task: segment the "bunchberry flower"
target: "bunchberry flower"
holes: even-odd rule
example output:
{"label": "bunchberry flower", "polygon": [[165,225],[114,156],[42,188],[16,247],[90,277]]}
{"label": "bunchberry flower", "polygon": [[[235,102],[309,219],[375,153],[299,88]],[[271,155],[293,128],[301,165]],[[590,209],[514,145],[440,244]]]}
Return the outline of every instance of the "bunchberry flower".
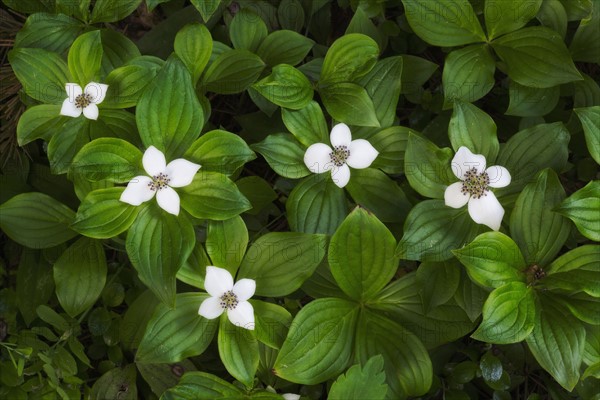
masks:
{"label": "bunchberry flower", "polygon": [[254,330],[254,311],[252,306],[247,300],[253,296],[257,285],[253,279],[242,279],[234,284],[232,275],[225,269],[212,266],[206,268],[206,275],[204,284],[206,291],[212,296],[202,302],[199,309],[198,314],[208,319],[213,319],[219,317],[223,312],[227,312],[228,318],[232,324],[250,330]]}
{"label": "bunchberry flower", "polygon": [[501,166],[493,166],[486,168],[486,160],[484,156],[479,154],[474,154],[467,148],[463,146],[458,149],[451,163],[452,171],[461,182],[453,183],[446,188],[444,196],[445,204],[453,208],[460,208],[468,203],[468,213],[476,223],[485,225],[496,231],[499,230],[504,213],[503,208],[490,188],[499,188],[507,186],[511,181],[511,176],[508,170]]}
{"label": "bunchberry flower", "polygon": [[63,102],[60,114],[63,115],[73,117],[79,117],[82,113],[86,118],[96,120],[99,114],[98,104],[102,103],[106,95],[108,89],[108,85],[94,82],[89,82],[83,90],[81,86],[75,83],[67,83],[65,87],[68,97]]}
{"label": "bunchberry flower", "polygon": [[304,155],[304,163],[311,172],[320,174],[325,172],[330,171],[334,182],[338,187],[343,188],[349,181],[351,172],[349,167],[357,169],[361,169],[369,167],[379,154],[378,152],[367,140],[361,139],[352,140],[351,130],[345,123],[341,123],[334,126],[330,134],[330,140],[333,150],[329,145],[322,143],[316,143],[309,146]]}
{"label": "bunchberry flower", "polygon": [[201,166],[181,158],[173,160],[167,166],[164,154],[154,146],[150,146],[144,153],[142,161],[144,169],[149,176],[136,176],[129,182],[125,190],[120,197],[120,201],[136,206],[150,200],[156,195],[158,205],[164,210],[174,215],[178,215],[180,208],[180,199],[178,194],[173,188],[183,187],[189,185],[192,181],[194,176]]}

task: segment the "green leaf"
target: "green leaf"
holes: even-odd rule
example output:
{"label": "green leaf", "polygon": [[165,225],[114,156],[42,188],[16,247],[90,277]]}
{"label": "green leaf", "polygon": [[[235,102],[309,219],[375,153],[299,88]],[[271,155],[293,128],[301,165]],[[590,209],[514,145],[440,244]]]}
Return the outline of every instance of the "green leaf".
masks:
{"label": "green leaf", "polygon": [[373,102],[364,88],[354,83],[349,83],[339,82],[333,84],[321,87],[320,92],[321,98],[329,114],[336,120],[352,125],[374,127],[379,127],[380,124],[378,120]]}
{"label": "green leaf", "polygon": [[509,87],[510,102],[506,114],[511,115],[525,117],[536,117],[546,115],[554,109],[558,103],[560,92],[560,87],[556,86],[549,88],[534,88],[523,86],[511,80]]}
{"label": "green leaf", "polygon": [[206,90],[220,94],[231,94],[240,93],[247,89],[259,77],[265,66],[262,60],[256,55],[246,50],[236,50],[227,50],[221,54],[212,62],[204,73],[203,82]]}
{"label": "green leaf", "polygon": [[143,363],[172,363],[180,361],[186,358],[202,354],[210,344],[216,330],[218,320],[208,320],[198,315],[198,310],[202,302],[209,297],[206,293],[181,293],[176,296],[177,307],[172,309],[162,303],[157,306],[147,327],[136,354],[136,362]]}
{"label": "green leaf", "polygon": [[292,321],[292,315],[284,308],[278,305],[258,300],[250,300],[255,312],[256,324],[256,336],[259,341],[274,349],[280,349],[284,341]]}
{"label": "green leaf", "polygon": [[384,360],[381,355],[377,355],[370,358],[361,369],[361,364],[352,365],[345,374],[339,376],[332,385],[328,395],[328,399],[335,400],[351,400],[374,399],[385,399],[389,387],[385,383],[386,378],[384,370]]}
{"label": "green leaf", "polygon": [[477,44],[450,52],[445,61],[443,72],[443,83],[444,97],[447,103],[457,99],[467,102],[473,102],[483,97],[494,87],[495,81],[494,75],[496,67],[494,59],[491,54],[487,44]]}
{"label": "green leaf", "polygon": [[82,23],[76,19],[67,16],[63,14],[48,14],[37,8],[34,14],[30,15],[16,35],[14,43],[14,48],[27,48],[31,47],[40,48],[62,54],[69,48],[83,27]]}
{"label": "green leaf", "polygon": [[73,230],[85,236],[98,239],[107,239],[118,235],[128,229],[136,218],[138,214],[144,206],[134,206],[120,201],[119,199],[125,188],[123,187],[115,187],[113,188],[101,189],[90,192],[81,203],[74,221],[71,226]]}
{"label": "green leaf", "polygon": [[283,177],[295,179],[304,177],[310,174],[310,172],[304,163],[304,156],[306,149],[304,149],[292,135],[281,133],[268,135],[264,140],[251,146],[253,150],[261,154],[266,160],[272,169],[278,174]]}
{"label": "green leaf", "polygon": [[155,309],[160,303],[150,290],[145,290],[131,303],[125,312],[122,320],[120,326],[119,338],[125,349],[132,350],[137,349],[145,333],[146,327]]}
{"label": "green leaf", "polygon": [[151,83],[160,70],[160,66],[153,64],[147,64],[141,65],[132,63],[112,70],[106,78],[105,83],[109,85],[106,98],[102,104],[102,108],[129,108],[137,105],[140,97],[149,83]]}
{"label": "green leaf", "polygon": [[195,85],[207,64],[211,56],[213,45],[213,41],[210,32],[206,26],[202,24],[194,23],[196,24],[189,24],[182,28],[176,35],[174,43],[174,49],[176,53],[189,70],[192,77],[192,83]]}
{"label": "green leaf", "polygon": [[480,367],[482,376],[486,382],[494,383],[500,380],[502,376],[503,371],[503,367],[502,363],[499,358],[493,355],[492,351],[487,351],[482,357],[480,361]]}
{"label": "green leaf", "polygon": [[181,206],[194,217],[201,219],[226,220],[234,217],[251,208],[251,204],[242,194],[234,183],[224,175],[219,173],[199,170],[191,184],[185,187],[180,190],[181,200]]}
{"label": "green leaf", "polygon": [[41,305],[47,304],[54,292],[54,283],[51,266],[47,261],[43,259],[41,252],[27,249],[24,249],[20,258],[16,274],[16,288],[17,304],[20,312],[27,326],[37,318],[36,308]]}
{"label": "green leaf", "polygon": [[251,330],[236,326],[230,323],[226,314],[221,314],[218,336],[218,346],[220,358],[228,372],[235,378],[247,387],[252,387],[254,379],[259,363],[259,351],[255,333]]}
{"label": "green leaf", "polygon": [[585,338],[585,330],[582,324],[562,306],[554,301],[548,296],[541,296],[540,301],[541,308],[534,322],[535,328],[532,333],[527,339],[527,343],[532,353],[540,365],[553,376],[560,385],[571,392],[579,380],[582,355]]}
{"label": "green leaf", "polygon": [[536,316],[536,301],[533,289],[522,282],[510,282],[493,290],[483,306],[483,320],[480,326],[471,336],[474,339],[490,343],[501,344],[517,343],[528,337],[534,329]]}
{"label": "green leaf", "polygon": [[274,67],[271,74],[252,86],[256,90],[267,99],[278,106],[296,110],[299,110],[307,106],[312,100],[314,93],[311,84],[305,76],[299,71],[293,67],[285,64],[281,64]]}
{"label": "green leaf", "polygon": [[521,130],[512,136],[502,148],[496,161],[496,165],[503,166],[511,173],[511,183],[506,187],[495,191],[497,197],[520,192],[526,184],[530,182],[541,169],[551,168],[560,173],[567,162],[570,133],[560,121],[552,124],[542,124]]}
{"label": "green leaf", "polygon": [[138,147],[143,147],[136,126],[135,115],[125,110],[113,109],[103,109],[101,112],[103,117],[95,121],[91,120],[87,120],[89,123],[89,138],[92,140],[103,137],[112,137],[122,139]]}
{"label": "green leaf", "polygon": [[525,278],[524,271],[526,264],[520,249],[514,241],[508,236],[499,232],[486,232],[476,237],[472,242],[465,246],[452,252],[463,265],[465,266],[470,278],[477,283],[485,287],[498,288],[512,282],[525,282]]}
{"label": "green leaf", "polygon": [[121,20],[130,15],[134,11],[136,10],[141,2],[141,0],[96,0],[92,13],[91,20],[92,23],[107,22],[113,22]]}
{"label": "green leaf", "polygon": [[17,128],[17,141],[20,146],[24,146],[32,141],[40,138],[46,141],[49,141],[53,133],[58,131],[70,118],[60,115],[61,105],[48,105],[42,104],[36,105],[26,110],[21,116],[18,121]]}
{"label": "green leaf", "polygon": [[253,208],[245,212],[252,215],[258,215],[275,200],[280,196],[277,193],[265,179],[257,176],[248,176],[240,179],[235,182],[241,192],[250,202]]}
{"label": "green leaf", "polygon": [[377,62],[371,71],[360,80],[360,85],[366,89],[367,93],[373,102],[377,117],[381,127],[387,127],[393,125],[396,115],[396,111],[401,91],[401,79],[403,68],[403,58],[399,56],[386,58]]}
{"label": "green leaf", "polygon": [[301,30],[304,25],[305,19],[305,13],[302,5],[299,0],[282,0],[278,8],[278,19],[283,29],[287,29],[298,32]]}
{"label": "green leaf", "polygon": [[486,42],[486,36],[472,7],[468,0],[443,0],[435,2],[412,0],[402,0],[410,27],[422,39],[432,45],[445,47],[458,46],[478,42]]}
{"label": "green leaf", "polygon": [[203,171],[212,171],[219,172],[226,175],[231,175],[247,162],[256,158],[255,154],[248,146],[244,140],[237,135],[223,130],[214,130],[204,134],[192,144],[185,154],[183,158],[200,164]]}
{"label": "green leaf", "polygon": [[340,288],[351,298],[360,302],[373,298],[393,277],[398,267],[398,261],[394,256],[396,241],[388,229],[373,215],[361,208],[356,208],[344,221],[336,231],[331,240],[328,255],[329,264],[333,275]]}
{"label": "green leaf", "polygon": [[320,106],[316,101],[311,100],[306,106],[297,110],[282,108],[282,120],[286,127],[296,138],[300,143],[307,147],[315,143],[327,143],[329,140],[329,133],[326,121]]}
{"label": "green leaf", "polygon": [[393,126],[388,128],[383,129],[369,138],[369,141],[377,151],[378,150],[379,154],[371,166],[371,168],[378,168],[389,174],[399,174],[404,172],[404,166],[405,152],[407,145],[409,133],[415,134],[416,132],[407,127],[397,126]]}
{"label": "green leaf", "polygon": [[404,234],[396,249],[396,255],[404,259],[426,261],[443,261],[452,257],[452,250],[460,247],[463,243],[470,242],[482,228],[473,222],[469,216],[466,209],[454,209],[445,205],[443,200],[426,200],[419,203],[410,211],[404,224]]}
{"label": "green leaf", "polygon": [[72,245],[61,255],[53,266],[57,297],[64,310],[72,317],[76,316],[91,307],[99,297],[105,286],[107,270],[106,258],[102,244],[97,240],[85,238],[81,238]]}
{"label": "green leaf", "polygon": [[200,13],[204,22],[208,22],[209,20],[218,9],[221,3],[221,0],[190,0],[193,5]]}
{"label": "green leaf", "polygon": [[489,115],[472,104],[457,100],[454,103],[454,110],[449,124],[448,133],[453,148],[456,152],[462,145],[470,149],[474,154],[483,154],[490,165],[494,159],[495,160],[499,150],[499,142],[496,133],[497,128],[495,122]]}
{"label": "green leaf", "polygon": [[600,246],[596,245],[586,245],[576,248],[562,255],[549,265],[545,271],[548,275],[539,282],[544,288],[553,289],[574,293],[582,291],[594,297],[600,297],[600,250]]}
{"label": "green leaf", "polygon": [[108,75],[112,70],[122,66],[136,58],[141,56],[140,50],[138,48],[133,42],[121,33],[113,29],[102,29],[101,32],[103,51],[102,64],[102,70],[101,75],[104,76]]}
{"label": "green leaf", "polygon": [[229,26],[230,38],[234,48],[241,50],[248,50],[252,52],[256,51],[268,33],[266,24],[264,22],[261,17],[249,8],[245,8],[236,13]]}
{"label": "green leaf", "polygon": [[364,308],[362,308],[358,320],[354,349],[355,353],[355,360],[361,363],[365,363],[371,357],[381,354],[384,359],[386,381],[389,386],[388,398],[405,398],[409,396],[419,396],[428,392],[432,382],[432,364],[426,349],[418,338],[408,330],[396,323]]}
{"label": "green leaf", "polygon": [[207,227],[206,250],[213,264],[211,265],[226,269],[234,276],[246,252],[249,237],[247,228],[242,218],[237,216],[230,219],[222,221],[209,221]]}
{"label": "green leaf", "polygon": [[381,171],[371,168],[352,170],[351,179],[345,188],[357,204],[364,207],[374,214],[383,222],[388,222],[403,223],[409,210],[412,206],[409,202],[404,193],[397,183]]}
{"label": "green leaf", "polygon": [[206,267],[213,264],[206,252],[202,243],[197,241],[192,252],[192,253],[183,265],[178,271],[176,277],[179,280],[197,288],[204,289],[204,278],[206,274]]}
{"label": "green leaf", "polygon": [[362,34],[352,33],[343,36],[335,41],[327,51],[321,72],[320,86],[329,86],[336,83],[347,82],[353,82],[365,75],[375,66],[379,53],[379,48],[376,42],[367,36]]}
{"label": "green leaf", "polygon": [[169,389],[161,396],[161,400],[193,400],[204,399],[227,398],[241,398],[245,395],[240,389],[230,383],[210,374],[203,372],[192,371],[185,374],[180,379],[176,386]]}
{"label": "green leaf", "polygon": [[317,299],[309,303],[301,309],[294,319],[287,337],[278,355],[272,372],[279,377],[292,382],[306,384],[316,384],[335,377],[345,369],[351,360],[355,327],[358,313],[358,305],[345,300],[331,298],[327,299]]}
{"label": "green leaf", "polygon": [[566,196],[557,174],[552,169],[545,169],[538,174],[536,181],[529,184],[525,187],[517,199],[510,220],[510,231],[513,238],[520,247],[525,259],[528,264],[538,264],[543,267],[553,260],[562,247],[570,233],[570,225],[566,218],[553,211]]}
{"label": "green leaf", "polygon": [[403,65],[401,83],[401,92],[405,94],[412,94],[419,93],[423,90],[422,85],[429,80],[429,79],[438,67],[438,65],[428,60],[412,55],[402,55]]}
{"label": "green leaf", "polygon": [[508,34],[497,39],[492,42],[492,47],[500,58],[506,65],[506,70],[509,77],[521,85],[538,88],[547,88],[565,83],[583,79],[577,70],[563,41],[557,33],[545,27],[529,27]]}
{"label": "green leaf", "polygon": [[68,66],[75,83],[77,83],[83,88],[90,82],[99,80],[99,76],[103,51],[101,43],[101,34],[99,30],[95,30],[83,34],[75,40],[70,48],[68,56]]}
{"label": "green leaf", "polygon": [[326,174],[322,174],[326,176],[310,176],[300,182],[292,191],[286,203],[287,216],[291,231],[311,233],[333,234],[347,214],[348,206],[344,190],[336,186],[332,179]]}
{"label": "green leaf", "polygon": [[591,13],[580,21],[579,26],[572,39],[569,49],[574,61],[594,63],[600,63],[600,49],[595,43],[594,39],[600,35],[600,5],[594,1]]}
{"label": "green leaf", "polygon": [[195,242],[195,233],[192,225],[186,217],[176,217],[155,206],[150,206],[141,211],[128,232],[126,243],[127,252],[131,262],[136,269],[139,277],[144,284],[153,291],[161,301],[174,307],[176,287],[176,273],[192,252]]}
{"label": "green leaf", "polygon": [[19,81],[22,85],[27,95],[43,103],[52,104],[61,104],[67,96],[65,92],[65,84],[70,80],[67,64],[58,54],[37,48],[15,48],[9,52],[8,58],[10,65]]}
{"label": "green leaf", "polygon": [[485,22],[489,40],[493,39],[504,34],[515,31],[524,26],[535,17],[542,4],[543,0],[537,0],[512,4],[514,3],[503,1],[491,1],[487,0],[484,9]]}
{"label": "green leaf", "polygon": [[73,159],[79,151],[88,141],[88,135],[92,122],[88,119],[84,117],[78,118],[71,118],[53,135],[48,144],[47,151],[52,173],[57,174],[67,173],[73,164]]}
{"label": "green leaf", "polygon": [[456,180],[451,169],[452,151],[447,148],[440,149],[435,144],[424,138],[415,134],[409,134],[405,154],[405,163],[404,170],[410,186],[423,196],[442,199],[447,186]]}
{"label": "green leaf", "polygon": [[94,182],[102,180],[107,180],[111,182],[120,183],[128,182],[137,175],[143,174],[142,159],[142,153],[138,148],[123,140],[112,138],[101,138],[92,141],[84,146],[77,154],[73,160],[73,164],[71,167],[72,174],[81,175],[86,179]]}
{"label": "green leaf", "polygon": [[[600,315],[597,310],[600,306],[600,296],[597,297],[591,296],[584,292],[578,292],[570,295],[566,294],[558,293],[558,291],[553,291],[553,298],[568,308],[571,313],[581,321],[587,324],[588,327],[592,327],[598,330],[598,325],[600,325]],[[593,279],[597,279],[596,275]]]}
{"label": "green leaf", "polygon": [[578,230],[587,238],[596,241],[600,241],[600,218],[597,211],[600,209],[600,181],[590,181],[584,188],[580,189],[564,200],[553,210],[558,213],[572,220],[575,224]]}
{"label": "green leaf", "polygon": [[272,297],[286,296],[298,289],[307,278],[311,276],[325,255],[326,236],[322,235],[290,232],[271,232],[262,236],[251,245],[240,266],[238,278],[248,278],[256,280],[256,295]]}
{"label": "green leaf", "polygon": [[37,249],[54,247],[74,237],[78,234],[68,227],[76,216],[73,210],[44,193],[30,192],[32,193],[23,193],[13,197],[0,206],[0,226],[6,235],[16,242],[24,246]]}
{"label": "green leaf", "polygon": [[103,374],[94,384],[89,395],[91,400],[116,399],[132,400],[137,398],[138,393],[136,383],[136,368],[134,364],[130,364],[123,368],[117,367]]}
{"label": "green leaf", "polygon": [[272,67],[281,64],[288,64],[294,66],[304,60],[309,52],[314,46],[315,42],[309,38],[290,30],[278,30],[269,34],[262,42],[256,53],[266,64]]}
{"label": "green leaf", "polygon": [[154,80],[145,89],[139,100],[136,111],[136,120],[142,141],[146,147],[154,146],[164,153],[168,161],[182,155],[199,135],[204,122],[203,112],[194,90],[189,73],[183,63],[177,57],[171,57],[165,64]]}
{"label": "green leaf", "polygon": [[567,15],[565,9],[560,0],[546,0],[548,1],[543,1],[536,17],[542,25],[554,30],[560,34],[564,40],[566,34],[568,21],[567,20]]}
{"label": "green leaf", "polygon": [[461,272],[459,264],[453,261],[439,263],[435,262],[425,262],[420,264],[416,272],[417,281],[422,286],[422,299],[424,311],[428,313],[433,309],[448,302],[455,294],[460,283]]}
{"label": "green leaf", "polygon": [[590,154],[599,165],[600,163],[600,106],[595,106],[591,107],[574,109],[582,124],[588,150]]}

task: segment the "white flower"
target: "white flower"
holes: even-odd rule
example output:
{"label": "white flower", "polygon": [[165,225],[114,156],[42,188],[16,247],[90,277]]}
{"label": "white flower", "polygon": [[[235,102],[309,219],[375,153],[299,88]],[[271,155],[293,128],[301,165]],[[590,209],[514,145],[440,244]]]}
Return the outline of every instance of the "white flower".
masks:
{"label": "white flower", "polygon": [[136,176],[129,182],[125,190],[120,197],[120,201],[136,206],[151,199],[156,195],[158,205],[164,210],[174,215],[178,215],[180,208],[180,201],[179,196],[173,187],[177,188],[189,185],[192,181],[196,173],[201,166],[181,158],[173,160],[167,166],[164,154],[154,146],[150,146],[144,153],[142,161],[144,169],[149,176]]}
{"label": "white flower", "polygon": [[363,169],[369,167],[379,154],[378,152],[367,140],[361,139],[352,140],[351,132],[349,128],[346,124],[341,123],[334,126],[330,134],[330,141],[333,148],[323,143],[316,143],[309,146],[304,155],[304,163],[311,172],[316,173],[323,173],[331,170],[332,179],[338,187],[343,188],[348,182],[350,178],[350,167],[357,169]]}
{"label": "white flower", "polygon": [[482,155],[474,154],[467,148],[463,146],[458,149],[451,163],[453,174],[462,181],[451,184],[446,188],[444,196],[446,205],[455,208],[460,208],[468,203],[468,212],[472,219],[477,223],[486,225],[495,231],[499,230],[504,213],[504,209],[494,194],[489,188],[499,188],[507,186],[511,181],[511,176],[508,170],[501,166],[493,166],[486,168],[486,158]]}
{"label": "white flower", "polygon": [[[287,393],[280,395],[282,396],[284,400],[298,400],[302,397],[299,394]],[[275,389],[271,386],[270,385],[266,387],[266,391],[272,393],[277,393]]]}
{"label": "white flower", "polygon": [[67,92],[68,98],[63,101],[62,107],[60,113],[62,115],[73,117],[79,117],[82,113],[86,118],[96,120],[99,114],[98,106],[105,98],[108,87],[108,85],[94,82],[89,82],[82,91],[81,86],[75,83],[67,83],[65,87]]}
{"label": "white flower", "polygon": [[213,319],[219,317],[225,310],[231,323],[237,326],[254,331],[254,311],[252,306],[247,300],[253,296],[257,285],[253,279],[242,279],[234,284],[232,275],[225,269],[207,265],[204,285],[206,290],[211,297],[203,301],[198,311],[198,314],[208,319]]}

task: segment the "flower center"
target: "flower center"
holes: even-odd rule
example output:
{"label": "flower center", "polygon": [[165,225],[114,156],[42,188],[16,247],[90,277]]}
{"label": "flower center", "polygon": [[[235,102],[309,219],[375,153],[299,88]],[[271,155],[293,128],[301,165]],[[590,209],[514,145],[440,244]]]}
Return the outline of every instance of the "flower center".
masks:
{"label": "flower center", "polygon": [[148,185],[152,191],[157,191],[162,189],[168,186],[170,179],[167,174],[160,173],[157,175],[153,176],[153,181],[148,183]]}
{"label": "flower center", "polygon": [[230,290],[230,291],[224,293],[220,298],[220,304],[223,309],[227,309],[232,310],[236,308],[238,304],[238,299],[237,295],[233,293],[234,292]]}
{"label": "flower center", "polygon": [[346,161],[350,155],[350,152],[347,146],[336,146],[332,152],[330,152],[330,159],[333,164],[338,167],[341,167]]}
{"label": "flower center", "polygon": [[539,266],[535,264],[527,268],[525,272],[527,279],[528,284],[531,285],[535,284],[538,281],[542,279],[546,276],[546,272]]}
{"label": "flower center", "polygon": [[85,93],[78,95],[75,99],[75,106],[82,109],[90,105],[92,99],[90,95]]}
{"label": "flower center", "polygon": [[469,194],[474,198],[478,199],[486,195],[489,190],[489,186],[490,180],[488,174],[485,172],[478,174],[476,168],[472,168],[465,173],[465,177],[462,186],[461,192],[465,195]]}

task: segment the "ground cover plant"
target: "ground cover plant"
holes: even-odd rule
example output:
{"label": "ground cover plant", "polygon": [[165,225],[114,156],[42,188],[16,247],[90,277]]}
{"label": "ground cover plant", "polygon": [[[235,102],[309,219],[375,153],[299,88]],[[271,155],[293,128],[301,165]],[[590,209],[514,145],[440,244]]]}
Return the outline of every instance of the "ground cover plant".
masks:
{"label": "ground cover plant", "polygon": [[5,399],[483,399],[600,399],[600,373],[600,0],[1,0],[2,63],[0,235],[0,398]]}

